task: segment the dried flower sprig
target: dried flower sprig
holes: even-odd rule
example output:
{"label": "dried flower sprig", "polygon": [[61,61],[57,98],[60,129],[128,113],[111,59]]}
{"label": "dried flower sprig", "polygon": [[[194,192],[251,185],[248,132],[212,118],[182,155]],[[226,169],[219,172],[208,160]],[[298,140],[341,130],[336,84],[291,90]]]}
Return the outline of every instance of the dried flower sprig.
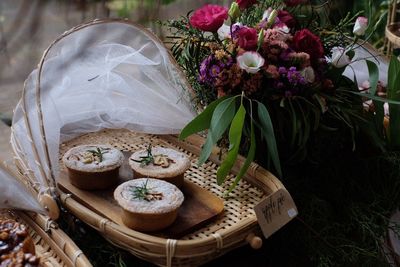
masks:
{"label": "dried flower sprig", "polygon": [[134,199],[144,200],[149,202],[153,200],[160,200],[163,198],[163,194],[162,193],[152,192],[151,193],[150,188],[146,187],[148,186],[148,179],[146,179],[146,183],[145,181],[141,186],[133,186],[132,190],[132,194]]}

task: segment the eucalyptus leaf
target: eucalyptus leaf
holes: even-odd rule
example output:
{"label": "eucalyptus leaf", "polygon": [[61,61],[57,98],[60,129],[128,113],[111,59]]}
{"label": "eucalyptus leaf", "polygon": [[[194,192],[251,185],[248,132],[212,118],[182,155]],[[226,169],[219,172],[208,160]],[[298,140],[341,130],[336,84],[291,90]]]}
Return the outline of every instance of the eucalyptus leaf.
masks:
{"label": "eucalyptus leaf", "polygon": [[203,147],[199,159],[198,164],[201,165],[207,160],[211,153],[213,147],[222,136],[225,131],[230,124],[235,114],[235,105],[236,95],[235,97],[231,97],[224,100],[217,105],[214,111],[212,116],[207,138],[206,142]]}
{"label": "eucalyptus leaf", "polygon": [[193,134],[204,130],[210,128],[210,125],[213,113],[218,104],[220,103],[228,97],[222,97],[218,99],[209,104],[204,111],[195,117],[192,121],[187,124],[181,132],[179,138],[181,140],[182,140]]}
{"label": "eucalyptus leaf", "polygon": [[383,126],[384,116],[384,103],[376,101],[373,101],[375,109],[375,114],[376,114],[374,118],[375,124],[375,126],[380,137],[383,133],[384,134]]}
{"label": "eucalyptus leaf", "polygon": [[266,140],[270,156],[277,172],[280,178],[281,176],[282,178],[282,174],[279,156],[272,122],[268,111],[264,104],[260,102],[258,102],[258,113],[259,121],[261,128],[261,133],[264,139]]}
{"label": "eucalyptus leaf", "polygon": [[390,62],[388,72],[388,97],[390,119],[389,122],[389,133],[390,143],[392,147],[396,148],[400,148],[400,106],[390,102],[389,101],[396,101],[396,103],[400,103],[400,62],[397,58],[393,56]]}
{"label": "eucalyptus leaf", "polygon": [[241,139],[244,122],[246,114],[246,111],[242,103],[232,121],[229,133],[229,139],[230,147],[226,157],[219,167],[217,171],[217,185],[221,185],[224,181],[229,172],[232,168],[238,156]]}
{"label": "eucalyptus leaf", "polygon": [[[378,96],[365,93],[349,91],[350,92],[356,95],[357,95],[368,98],[372,100],[378,101],[381,102],[386,102],[390,104],[399,105],[400,105],[400,99],[398,100],[391,99],[390,97],[386,98],[380,97]],[[389,86],[387,87],[389,88]],[[387,90],[389,91],[389,89]],[[395,90],[397,90],[396,88]],[[400,83],[400,80],[399,81]],[[388,95],[389,97],[389,94]]]}
{"label": "eucalyptus leaf", "polygon": [[313,97],[315,98],[320,106],[322,114],[323,113],[324,113],[326,109],[326,106],[324,102],[320,97],[319,95],[315,94]]}
{"label": "eucalyptus leaf", "polygon": [[368,68],[369,74],[370,80],[369,78],[370,84],[370,93],[371,95],[375,95],[376,94],[377,86],[379,79],[379,70],[377,66],[374,62],[367,60],[366,61]]}
{"label": "eucalyptus leaf", "polygon": [[247,171],[250,165],[253,161],[255,157],[256,147],[256,139],[255,135],[253,119],[251,120],[250,133],[250,145],[248,153],[246,159],[241,168],[234,181],[229,188],[229,189],[226,195],[229,195],[232,191],[237,185],[239,181],[240,181]]}

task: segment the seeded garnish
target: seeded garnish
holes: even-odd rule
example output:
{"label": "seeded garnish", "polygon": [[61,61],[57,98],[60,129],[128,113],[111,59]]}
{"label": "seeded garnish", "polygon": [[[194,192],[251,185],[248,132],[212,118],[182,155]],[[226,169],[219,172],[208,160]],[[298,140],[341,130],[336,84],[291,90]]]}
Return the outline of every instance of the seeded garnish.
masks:
{"label": "seeded garnish", "polygon": [[96,147],[96,150],[87,150],[87,152],[91,153],[93,157],[97,157],[98,161],[98,162],[102,162],[103,160],[103,154],[107,153],[109,149],[110,148],[102,148]]}
{"label": "seeded garnish", "polygon": [[163,194],[162,193],[152,192],[150,190],[147,186],[148,184],[148,179],[146,179],[146,182],[141,185],[143,186],[133,186],[131,190],[132,190],[132,194],[134,199],[144,200],[149,202],[155,200],[160,200],[163,198]]}

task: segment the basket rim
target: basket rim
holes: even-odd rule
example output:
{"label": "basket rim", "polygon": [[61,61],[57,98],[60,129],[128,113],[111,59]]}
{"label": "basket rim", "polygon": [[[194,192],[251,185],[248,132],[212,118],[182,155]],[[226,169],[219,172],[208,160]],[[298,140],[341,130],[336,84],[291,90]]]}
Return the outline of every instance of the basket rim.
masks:
{"label": "basket rim", "polygon": [[43,215],[31,212],[19,210],[4,209],[0,211],[2,213],[8,213],[10,217],[27,225],[30,230],[40,237],[40,241],[35,238],[34,241],[34,246],[37,247],[39,242],[43,242],[47,245],[49,250],[53,252],[53,253],[60,258],[57,260],[51,253],[45,252],[47,258],[54,258],[56,263],[61,260],[61,263],[69,267],[91,267],[92,265],[82,251],[66,234],[66,233],[47,217]]}
{"label": "basket rim", "polygon": [[[155,246],[164,248],[167,244],[169,239],[148,234],[136,231],[120,225],[88,208],[73,198],[71,194],[66,193],[59,189],[60,197],[62,204],[74,214],[82,220],[101,232],[105,235],[112,232],[132,238],[136,238],[135,242],[142,242],[148,244],[150,242]],[[255,187],[262,190],[267,195],[271,195],[279,190],[286,190],[282,182],[271,173],[256,163],[253,162],[249,168],[248,172],[244,175],[243,179]],[[189,137],[184,141],[179,140],[176,135],[154,135],[163,140],[170,141],[179,146],[193,153],[199,155],[201,148],[198,144],[205,140],[202,136],[196,134]],[[179,249],[193,248],[193,246],[200,247],[212,245],[216,247],[218,240],[212,236],[202,237],[202,238],[187,240],[178,239],[177,246],[177,253],[179,253]],[[236,225],[221,231],[216,231],[224,240],[235,234],[238,229],[258,227],[256,215],[244,219]],[[221,161],[219,157],[220,153],[219,149],[214,149],[211,154],[209,160],[219,165]],[[240,170],[240,166],[244,163],[245,158],[239,154],[236,166],[232,169],[232,173],[237,174]]]}
{"label": "basket rim", "polygon": [[[21,219],[26,224],[48,244],[53,251],[60,257],[67,266],[86,267],[93,266],[79,247],[75,243],[50,217],[46,215],[28,211],[19,210],[5,209],[15,216]],[[0,162],[0,167],[10,175],[21,182],[25,176],[10,166],[6,165],[2,162]],[[34,192],[30,189],[32,194]]]}

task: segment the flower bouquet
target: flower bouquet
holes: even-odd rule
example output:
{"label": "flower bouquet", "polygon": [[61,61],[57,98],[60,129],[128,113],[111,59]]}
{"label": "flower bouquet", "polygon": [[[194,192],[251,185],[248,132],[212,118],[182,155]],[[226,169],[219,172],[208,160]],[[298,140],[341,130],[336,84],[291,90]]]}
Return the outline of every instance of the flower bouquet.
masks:
{"label": "flower bouquet", "polygon": [[[253,159],[278,175],[284,182],[296,202],[300,213],[296,220],[274,236],[273,247],[267,247],[265,253],[269,255],[275,250],[279,266],[387,266],[387,252],[391,249],[383,241],[387,236],[387,229],[400,229],[389,219],[392,212],[400,206],[399,148],[400,144],[400,112],[399,108],[400,64],[396,58],[391,59],[388,69],[383,68],[384,63],[377,59],[377,52],[369,49],[365,40],[369,40],[383,17],[375,24],[370,22],[358,12],[331,24],[323,14],[329,13],[330,0],[316,6],[313,1],[301,0],[236,0],[228,7],[207,5],[178,20],[168,22],[173,38],[171,49],[178,62],[184,70],[195,92],[194,102],[202,112],[181,132],[181,138],[207,129],[207,140],[203,147],[200,163],[206,160],[214,143],[227,147],[218,175],[218,183],[223,183],[226,174],[240,152],[248,156],[231,187],[235,186]],[[368,17],[372,17],[371,10],[366,10]],[[293,257],[286,257],[289,250]],[[386,117],[390,112],[390,121]]]}
{"label": "flower bouquet", "polygon": [[[216,5],[206,5],[178,21],[170,21],[168,25],[174,34],[172,52],[185,71],[196,93],[195,102],[206,108],[181,132],[181,138],[185,138],[191,134],[208,129],[208,133],[199,162],[203,163],[210,155],[213,145],[227,137],[223,133],[228,132],[229,149],[218,172],[218,183],[222,183],[234,163],[239,152],[247,153],[247,159],[231,188],[235,186],[255,158],[262,164],[273,169],[278,176],[282,178],[281,161],[290,162],[300,162],[306,159],[316,160],[319,156],[310,149],[326,133],[337,132],[338,146],[347,145],[354,150],[357,146],[357,140],[360,133],[374,139],[374,144],[382,149],[381,141],[385,139],[383,128],[383,103],[388,100],[377,95],[377,88],[379,76],[378,66],[372,61],[366,59],[370,76],[370,87],[364,92],[360,92],[355,75],[347,77],[342,74],[352,61],[356,50],[365,43],[359,39],[365,35],[368,28],[368,19],[357,14],[342,19],[338,25],[323,28],[316,19],[318,15],[312,6],[301,0],[275,1],[238,0],[233,2],[229,8]],[[368,112],[364,106],[365,96],[374,99],[374,109],[379,112]],[[256,146],[259,152],[257,157]]]}

